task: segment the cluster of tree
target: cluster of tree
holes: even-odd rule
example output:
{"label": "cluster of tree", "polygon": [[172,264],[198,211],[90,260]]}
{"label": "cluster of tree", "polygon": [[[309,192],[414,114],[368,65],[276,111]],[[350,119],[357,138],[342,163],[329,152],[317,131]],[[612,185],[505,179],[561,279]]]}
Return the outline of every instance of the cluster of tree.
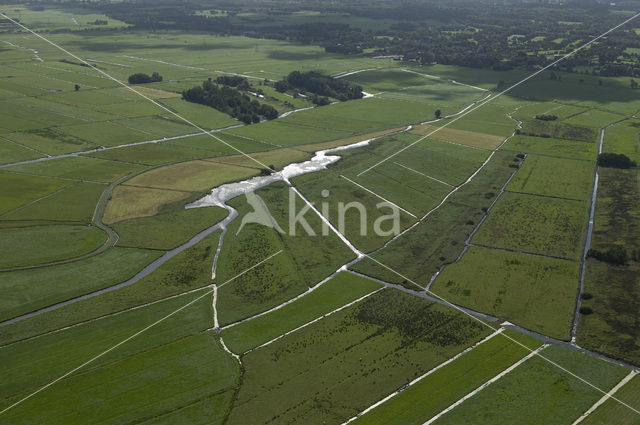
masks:
{"label": "cluster of tree", "polygon": [[626,169],[634,167],[637,165],[635,161],[633,161],[627,156],[623,154],[609,153],[600,153],[597,162],[599,166],[605,167]]}
{"label": "cluster of tree", "polygon": [[278,117],[278,111],[273,107],[269,105],[261,103],[237,89],[227,85],[220,86],[210,79],[203,82],[201,86],[196,86],[182,92],[182,98],[188,101],[205,105],[212,107],[237,119],[247,124],[260,122],[262,116],[268,120],[274,119]]}
{"label": "cluster of tree", "polygon": [[137,73],[133,74],[128,77],[128,82],[131,84],[143,84],[155,82],[159,82],[163,80],[163,77],[157,72],[153,72],[151,76],[147,74],[143,73]]}
{"label": "cluster of tree", "polygon": [[341,101],[344,101],[363,98],[362,87],[343,79],[338,79],[327,76],[314,71],[305,72],[293,71],[288,76],[274,84],[275,89],[280,92],[285,92],[291,90],[313,93],[312,101],[317,104],[329,104],[329,97],[335,98]]}
{"label": "cluster of tree", "polygon": [[90,25],[108,25],[108,21],[107,20],[95,19],[97,20],[87,23]]}
{"label": "cluster of tree", "polygon": [[597,259],[595,260],[606,262],[610,264],[619,265],[624,265],[628,263],[629,257],[626,249],[622,246],[617,246],[605,250],[589,249],[587,256],[589,257]]}
{"label": "cluster of tree", "polygon": [[229,86],[238,88],[240,90],[249,90],[251,86],[247,79],[247,78],[239,76],[221,76],[216,78],[216,82],[217,84]]}
{"label": "cluster of tree", "polygon": [[[599,0],[527,1],[458,0],[445,2],[437,0],[410,0],[399,2],[384,0],[347,0],[340,2],[319,2],[315,0],[294,0],[287,2],[244,0],[231,1],[227,0],[191,0],[183,2],[142,0],[134,2],[85,2],[81,0],[66,0],[69,6],[96,9],[110,17],[122,20],[142,30],[173,29],[284,40],[324,46],[326,51],[347,54],[361,54],[366,48],[375,52],[371,55],[397,55],[422,64],[440,63],[501,70],[519,68],[532,69],[548,63],[556,57],[570,52],[582,40],[588,40],[620,23],[619,15],[611,12],[611,8],[622,8],[619,1],[617,7]],[[640,55],[627,48],[640,48],[640,40],[632,30],[614,31],[590,46],[565,59],[556,69],[573,72],[574,68],[588,68],[595,75],[640,77]],[[318,18],[301,24],[295,13],[301,10],[319,11]],[[214,8],[227,11],[226,16],[211,16],[197,12]],[[385,24],[374,29],[366,23],[371,19],[385,19]],[[345,15],[354,18],[352,24],[343,24]],[[251,17],[245,16],[242,12],[251,12]]]}
{"label": "cluster of tree", "polygon": [[542,114],[540,115],[536,115],[536,117],[534,117],[538,120],[547,121],[553,121],[557,120],[558,117],[556,115]]}

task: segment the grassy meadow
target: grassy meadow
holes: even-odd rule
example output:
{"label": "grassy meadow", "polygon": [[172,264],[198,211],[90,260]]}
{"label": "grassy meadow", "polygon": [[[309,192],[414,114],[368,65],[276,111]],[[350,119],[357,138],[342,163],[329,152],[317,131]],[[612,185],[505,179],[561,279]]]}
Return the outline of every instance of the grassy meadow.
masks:
{"label": "grassy meadow", "polygon": [[[402,388],[394,397],[358,419],[356,423],[422,423],[524,357],[528,350],[498,334],[411,386],[407,384],[485,338],[493,330],[458,311],[341,269],[358,256],[313,211],[303,215],[314,236],[289,221],[291,202],[300,212],[305,203],[289,186],[297,188],[356,247],[404,276],[363,258],[349,266],[356,272],[416,290],[442,269],[431,289],[449,300],[557,339],[569,340],[600,130],[607,125],[604,152],[623,153],[640,162],[636,113],[640,102],[626,79],[562,73],[562,81],[552,81],[546,72],[459,119],[461,111],[529,75],[523,71],[497,71],[329,53],[322,46],[279,40],[166,29],[143,31],[82,6],[3,5],[3,11],[122,82],[135,73],[160,73],[164,80],[128,89],[31,34],[0,28],[0,322],[41,309],[46,311],[13,323],[0,323],[0,410],[93,358],[88,364],[1,415],[1,423],[187,423],[191,424],[340,423]],[[639,365],[637,313],[639,263],[631,258],[637,247],[637,169],[601,169],[592,248],[628,247],[629,262],[619,266],[588,258],[582,304],[592,311],[579,317],[578,345]],[[571,423],[602,395],[541,359],[532,358],[439,419],[438,423]],[[340,160],[324,169],[256,190],[281,230],[241,221],[253,208],[243,195],[227,201],[240,214],[226,226],[200,239],[191,239],[228,216],[223,207],[184,208],[217,186],[246,179],[311,158],[316,151],[376,138],[366,146],[340,152]],[[182,91],[224,75],[244,75],[282,117],[249,125],[210,107],[182,100]],[[271,84],[295,70],[338,75],[374,96],[316,107],[308,97],[278,92]],[[627,368],[554,345],[541,352],[565,368],[608,391],[628,373]],[[324,20],[378,31],[401,21],[317,13],[227,15],[225,11],[202,11],[260,27],[292,21],[307,26]],[[633,418],[607,401],[585,423],[633,423]],[[637,377],[617,394],[635,406],[638,401]],[[515,331],[503,332],[533,350],[542,343]],[[389,215],[396,212],[400,231],[416,225],[392,242]],[[133,335],[137,336],[101,356],[95,357]],[[534,118],[554,113],[556,122]]]}
{"label": "grassy meadow", "polygon": [[578,288],[578,264],[574,262],[477,247],[471,247],[458,263],[446,267],[431,287],[431,291],[449,301],[469,308],[496,316],[540,333],[560,339],[568,340],[572,322]]}

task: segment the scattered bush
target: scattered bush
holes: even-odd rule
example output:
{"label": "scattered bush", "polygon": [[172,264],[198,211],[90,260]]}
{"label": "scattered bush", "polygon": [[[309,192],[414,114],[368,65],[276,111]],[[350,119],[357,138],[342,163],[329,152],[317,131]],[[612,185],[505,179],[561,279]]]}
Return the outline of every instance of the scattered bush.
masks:
{"label": "scattered bush", "polygon": [[330,104],[330,100],[326,97],[313,95],[311,98],[312,103],[313,103],[318,106],[324,106]]}
{"label": "scattered bush", "polygon": [[426,303],[419,298],[407,296],[399,291],[389,292],[388,297],[371,297],[359,304],[354,314],[354,319],[366,325],[380,326],[382,332],[393,330],[397,331],[403,339],[405,345],[419,340],[424,341],[425,339],[430,343],[440,346],[461,345],[476,338],[485,330],[482,325],[455,312],[443,312],[434,304]]}
{"label": "scattered bush", "polygon": [[636,162],[631,160],[630,158],[623,154],[609,153],[603,153],[598,156],[597,162],[599,166],[606,167],[626,169],[637,166]]}
{"label": "scattered bush", "polygon": [[250,88],[250,84],[245,77],[235,76],[221,76],[216,78],[216,82],[217,84],[229,86],[238,88],[240,90],[247,90]]}
{"label": "scattered bush", "polygon": [[163,80],[163,77],[157,72],[152,72],[154,73],[150,76],[144,73],[137,73],[133,74],[128,77],[128,82],[131,84],[144,84],[154,82],[159,82]]}
{"label": "scattered bush", "polygon": [[616,246],[603,251],[595,249],[589,249],[587,256],[594,259],[616,265],[626,265],[629,259],[626,249],[622,246]]}
{"label": "scattered bush", "polygon": [[584,315],[589,315],[593,313],[593,312],[592,308],[584,306],[582,307],[580,307],[579,312]]}

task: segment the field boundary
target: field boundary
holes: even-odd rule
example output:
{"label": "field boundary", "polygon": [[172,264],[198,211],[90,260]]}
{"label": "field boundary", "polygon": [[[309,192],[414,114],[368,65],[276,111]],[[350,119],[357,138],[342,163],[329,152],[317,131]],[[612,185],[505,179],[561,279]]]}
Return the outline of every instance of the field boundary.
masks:
{"label": "field boundary", "polygon": [[606,394],[603,396],[595,403],[584,413],[577,419],[571,425],[576,425],[580,423],[596,410],[603,404],[613,395],[625,385],[639,373],[633,369],[630,373],[623,378],[623,379]]}
{"label": "field boundary", "polygon": [[425,425],[430,425],[445,414],[453,410],[464,402],[489,386],[511,372],[531,358],[537,355],[549,345],[545,344],[532,351],[506,369],[463,397],[422,424]]}
{"label": "field boundary", "polygon": [[345,425],[355,420],[378,407],[394,397],[440,369],[451,363],[465,354],[471,351],[478,346],[488,341],[504,331],[504,328],[499,328],[498,330],[476,343],[436,366],[412,381],[370,406],[351,418],[341,424],[341,425]]}

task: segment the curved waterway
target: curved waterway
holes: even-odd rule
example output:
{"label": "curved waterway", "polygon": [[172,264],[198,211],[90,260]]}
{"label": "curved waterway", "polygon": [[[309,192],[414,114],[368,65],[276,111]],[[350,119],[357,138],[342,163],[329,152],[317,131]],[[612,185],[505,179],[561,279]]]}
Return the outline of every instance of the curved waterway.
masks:
{"label": "curved waterway", "polygon": [[[290,178],[326,169],[329,165],[338,161],[342,157],[332,154],[342,151],[367,146],[372,141],[390,134],[347,145],[318,151],[316,151],[312,159],[302,162],[289,164],[280,171],[264,176],[258,176],[239,182],[226,184],[213,188],[210,194],[186,206],[186,208],[192,208],[214,206],[223,207],[229,212],[228,216],[219,222],[200,232],[185,243],[169,251],[145,267],[128,280],[89,293],[56,303],[22,315],[0,322],[0,326],[8,325],[52,311],[65,306],[132,285],[150,274],[176,255],[193,246],[217,230],[223,230],[217,249],[212,267],[212,278],[215,277],[218,260],[227,226],[238,214],[236,210],[226,205],[227,201],[238,196],[251,192],[275,182],[282,181],[289,183]],[[408,126],[403,132],[410,130],[413,126]]]}
{"label": "curved waterway", "polygon": [[[290,184],[290,179],[298,176],[323,170],[340,159],[340,155],[332,155],[332,154],[343,151],[367,146],[373,141],[381,137],[374,138],[351,144],[328,149],[316,151],[314,156],[309,160],[297,163],[293,163],[286,166],[280,171],[263,176],[258,176],[238,182],[225,184],[212,189],[211,193],[200,199],[186,206],[186,208],[193,208],[213,206],[225,207],[227,201],[236,197],[256,190],[278,181],[283,181]],[[401,132],[409,131],[413,126],[409,126]]]}

